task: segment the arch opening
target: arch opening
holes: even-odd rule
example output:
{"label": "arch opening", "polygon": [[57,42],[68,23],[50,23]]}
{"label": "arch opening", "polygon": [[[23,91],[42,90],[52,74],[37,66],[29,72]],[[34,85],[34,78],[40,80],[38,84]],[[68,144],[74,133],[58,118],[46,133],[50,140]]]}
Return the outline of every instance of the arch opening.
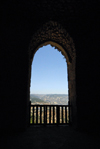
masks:
{"label": "arch opening", "polygon": [[[67,63],[65,57],[56,49],[49,44],[46,43],[46,45],[42,47],[37,50],[33,59],[33,61],[31,67],[31,94],[34,93],[35,95],[35,92],[39,94],[68,94],[68,80],[67,67]],[[46,85],[44,89],[44,91],[38,90],[38,86],[40,83],[41,85],[41,89],[43,89],[43,87],[42,85],[44,84]],[[51,89],[53,90],[49,91],[50,89],[49,90],[45,91],[45,89],[48,89],[48,85],[52,86]],[[55,88],[52,89],[52,88],[55,84]],[[34,88],[36,88],[37,86],[37,89]],[[32,86],[33,84],[33,88]],[[59,90],[58,88],[59,86]]]}
{"label": "arch opening", "polygon": [[40,47],[45,46],[49,44],[53,47],[54,47],[60,51],[61,51],[62,55],[64,55],[65,58],[67,63],[68,79],[68,86],[69,90],[68,91],[69,95],[69,99],[71,106],[70,116],[70,120],[72,124],[72,125],[76,127],[77,123],[77,112],[76,95],[76,87],[75,85],[76,81],[75,70],[76,58],[75,47],[72,39],[63,27],[56,22],[50,21],[42,26],[34,35],[31,41],[29,49],[29,60],[30,58],[29,67],[29,95],[30,93],[31,74],[31,67],[34,56],[36,52]]}
{"label": "arch opening", "polygon": [[[51,42],[47,42],[43,45],[40,45],[41,48],[37,49],[35,53],[31,67],[31,86],[30,91],[31,89],[30,97],[31,105],[33,105],[35,109],[37,104],[38,106],[38,122],[36,122],[36,110],[33,112],[32,106],[31,109],[31,115],[30,124],[40,124],[40,105],[46,105],[47,107],[47,124],[56,124],[57,122],[57,107],[58,105],[60,109],[59,111],[60,115],[59,116],[60,124],[66,124],[66,120],[68,125],[69,123],[69,108],[66,106],[64,105],[68,105],[68,99],[69,101],[68,95],[68,91],[67,64],[65,55],[58,51],[58,49],[56,49],[58,46],[58,45],[52,42],[52,46],[51,47]],[[54,122],[53,119],[53,109],[52,105],[54,105]],[[34,123],[32,120],[33,114],[34,112]],[[43,115],[44,113],[42,110],[42,114],[41,117],[43,120]],[[51,113],[51,122],[49,118],[49,117]],[[54,49],[54,45],[57,45],[55,49]],[[63,105],[63,110],[62,108],[60,105]],[[41,125],[42,123],[43,125],[44,121],[42,121]],[[63,118],[62,115],[62,111],[63,113]],[[65,52],[63,49],[63,53]],[[49,109],[51,106],[51,110]],[[62,48],[63,47],[59,46],[60,47]]]}

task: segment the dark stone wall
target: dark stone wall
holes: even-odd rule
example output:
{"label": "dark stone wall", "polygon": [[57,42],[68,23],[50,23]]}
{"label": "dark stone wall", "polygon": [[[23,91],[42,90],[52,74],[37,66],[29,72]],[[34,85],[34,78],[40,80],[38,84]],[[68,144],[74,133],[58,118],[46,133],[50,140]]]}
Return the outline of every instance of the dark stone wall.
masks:
{"label": "dark stone wall", "polygon": [[38,1],[32,1],[16,3],[15,2],[3,4],[1,9],[2,13],[1,24],[2,25],[1,32],[1,52],[0,56],[1,62],[1,73],[0,71],[1,79],[0,84],[1,82],[0,105],[0,130],[21,130],[27,128],[28,122],[28,109],[29,97],[28,93],[29,63],[29,59],[28,50],[30,42],[34,33],[45,23],[51,20],[57,22],[63,26],[72,38],[75,44],[76,54],[76,84],[77,106],[77,127],[83,130],[91,132],[100,132],[99,126],[100,126],[99,118],[100,116],[99,103],[100,105],[99,94],[100,96],[99,87],[100,80],[99,77],[99,11],[97,2],[76,1],[74,0],[70,2],[65,0],[53,1],[51,0],[49,3],[45,0],[40,2]]}
{"label": "dark stone wall", "polygon": [[99,65],[99,51],[98,40],[99,38],[98,33],[99,29],[98,18],[96,21],[96,17],[98,16],[94,16],[93,18],[85,20],[87,21],[82,24],[82,31],[78,32],[79,40],[78,38],[76,42],[75,40],[76,50],[77,48],[76,53],[77,56],[76,61],[76,81],[77,97],[78,115],[79,119],[78,120],[79,127],[81,127],[81,129],[92,132],[98,132],[99,128],[99,113],[100,115],[99,105],[100,101],[99,100],[99,69],[98,71]]}

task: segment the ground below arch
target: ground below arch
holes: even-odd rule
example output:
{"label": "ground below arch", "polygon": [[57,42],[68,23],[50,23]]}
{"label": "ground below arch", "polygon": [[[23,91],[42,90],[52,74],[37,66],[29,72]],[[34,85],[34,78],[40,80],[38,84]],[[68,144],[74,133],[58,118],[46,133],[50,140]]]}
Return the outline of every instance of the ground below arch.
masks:
{"label": "ground below arch", "polygon": [[4,139],[3,136],[1,140],[0,147],[1,149],[7,147],[5,148],[18,149],[26,149],[31,148],[44,149],[46,148],[51,149],[61,149],[65,148],[70,149],[76,149],[74,148],[81,149],[99,149],[100,147],[99,138],[96,137],[85,133],[78,132],[74,130],[68,126],[58,126],[60,127],[50,126],[45,127],[39,126],[31,126],[33,127],[29,127],[25,132],[21,133],[17,133],[13,135],[8,136],[8,139],[6,135],[6,139],[7,139],[4,143],[3,140]]}

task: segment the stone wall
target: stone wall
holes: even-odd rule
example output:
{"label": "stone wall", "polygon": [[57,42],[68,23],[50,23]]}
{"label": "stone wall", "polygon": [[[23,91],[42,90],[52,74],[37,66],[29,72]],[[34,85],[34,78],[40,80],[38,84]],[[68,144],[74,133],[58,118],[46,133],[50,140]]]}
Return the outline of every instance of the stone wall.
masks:
{"label": "stone wall", "polygon": [[[99,76],[99,31],[99,10],[97,2],[78,1],[74,0],[72,1],[58,0],[47,2],[46,0],[38,1],[30,1],[22,3],[23,2],[17,3],[14,2],[10,3],[8,2],[3,4],[1,9],[2,13],[1,23],[2,27],[1,36],[1,75],[1,83],[0,81],[2,87],[1,91],[0,106],[0,120],[1,118],[0,129],[3,130],[21,130],[27,128],[28,124],[28,110],[29,104],[30,66],[30,51],[29,53],[30,42],[32,42],[32,39],[36,40],[37,33],[40,29],[40,35],[41,33],[41,28],[47,23],[51,21],[61,25],[61,26],[65,31],[62,32],[65,37],[64,32],[68,33],[71,38],[73,42],[70,42],[76,46],[74,46],[76,58],[71,61],[75,64],[74,68],[69,66],[69,69],[71,70],[75,69],[75,75],[70,75],[74,72],[69,71],[69,76],[75,76],[68,80],[72,83],[68,83],[73,85],[68,87],[73,89],[73,91],[70,90],[70,95],[72,102],[73,107],[73,114],[77,115],[77,120],[76,118],[72,120],[72,125],[75,120],[77,121],[77,128],[87,131],[92,132],[100,132],[99,125],[100,125],[99,118],[100,113],[99,108],[99,102],[100,104],[99,95],[99,85],[100,81]],[[73,56],[73,46],[71,46],[71,51],[66,48],[66,52],[70,63]],[[47,42],[42,39],[42,43],[38,42],[33,44],[34,49],[37,50],[38,46]],[[62,44],[60,40],[57,44],[65,49],[66,44]],[[53,41],[56,43],[59,39],[57,35],[57,41]],[[62,31],[63,30],[58,28],[58,30]],[[49,36],[51,42],[51,37]],[[77,111],[76,114],[74,111]],[[74,86],[75,88],[71,87]],[[31,58],[32,61],[32,55]]]}

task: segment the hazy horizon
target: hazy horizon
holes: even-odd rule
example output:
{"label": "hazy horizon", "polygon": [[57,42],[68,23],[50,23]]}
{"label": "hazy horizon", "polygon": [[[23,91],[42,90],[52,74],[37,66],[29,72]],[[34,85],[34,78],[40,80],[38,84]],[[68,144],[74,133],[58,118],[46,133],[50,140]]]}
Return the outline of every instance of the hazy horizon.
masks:
{"label": "hazy horizon", "polygon": [[[58,93],[50,93],[52,94],[48,93],[29,93],[32,94],[44,94],[42,95],[47,94],[45,95],[50,94],[50,95],[53,94],[53,95],[56,94],[64,95],[62,94]],[[63,94],[66,95],[69,95],[67,94]]]}

